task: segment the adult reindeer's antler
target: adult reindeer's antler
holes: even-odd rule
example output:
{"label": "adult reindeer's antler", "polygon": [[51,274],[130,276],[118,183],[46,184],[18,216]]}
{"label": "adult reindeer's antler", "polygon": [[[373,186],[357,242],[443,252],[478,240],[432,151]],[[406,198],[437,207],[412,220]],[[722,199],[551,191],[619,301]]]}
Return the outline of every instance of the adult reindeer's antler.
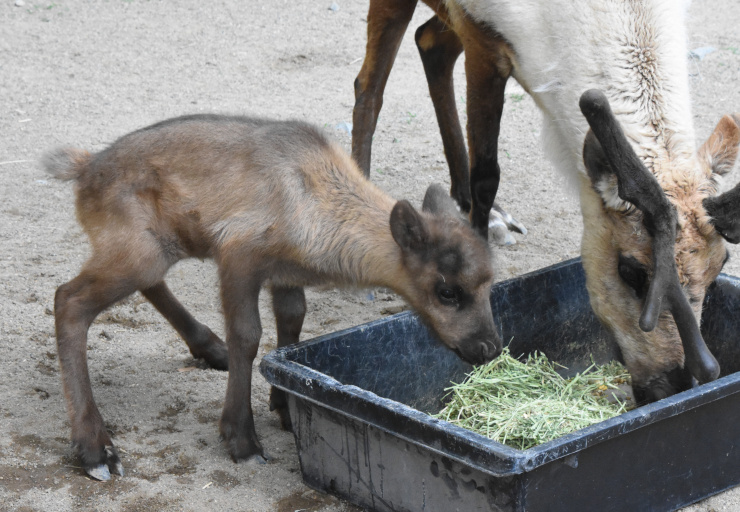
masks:
{"label": "adult reindeer's antler", "polygon": [[[645,167],[629,144],[604,94],[597,90],[589,90],[582,94],[579,105],[590,126],[597,143],[599,143],[611,170],[617,178],[619,198],[629,202],[642,211],[645,227],[653,238],[653,276],[649,286],[639,324],[643,331],[651,331],[656,327],[659,316],[666,309],[670,311],[676,323],[683,345],[687,366],[695,378],[702,383],[716,379],[719,374],[719,365],[707,347],[701,335],[697,321],[680,285],[675,260],[675,246],[677,219],[675,209],[671,204],[653,174]],[[608,168],[588,169],[590,174],[608,172]]]}

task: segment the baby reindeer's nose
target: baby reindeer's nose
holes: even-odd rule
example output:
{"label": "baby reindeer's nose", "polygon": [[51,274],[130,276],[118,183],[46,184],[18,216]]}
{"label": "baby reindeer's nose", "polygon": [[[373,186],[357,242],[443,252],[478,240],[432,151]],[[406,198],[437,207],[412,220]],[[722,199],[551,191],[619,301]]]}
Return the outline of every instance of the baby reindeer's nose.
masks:
{"label": "baby reindeer's nose", "polygon": [[478,329],[463,340],[449,346],[455,350],[462,359],[471,364],[476,365],[480,365],[489,362],[497,357],[501,354],[503,347],[500,336],[494,326],[482,329]]}
{"label": "baby reindeer's nose", "polygon": [[489,340],[479,343],[480,347],[480,351],[482,363],[486,363],[496,358],[501,354],[502,350],[502,345],[498,339],[494,340]]}

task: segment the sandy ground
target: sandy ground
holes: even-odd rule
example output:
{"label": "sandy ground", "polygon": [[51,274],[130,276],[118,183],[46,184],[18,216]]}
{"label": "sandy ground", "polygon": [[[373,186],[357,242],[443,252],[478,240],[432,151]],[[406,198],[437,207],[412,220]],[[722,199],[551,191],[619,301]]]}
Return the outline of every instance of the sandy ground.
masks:
{"label": "sandy ground", "polygon": [[[102,315],[90,329],[88,354],[95,396],[120,451],[128,476],[103,483],[89,480],[77,466],[68,446],[69,429],[57,367],[52,308],[55,288],[75,276],[90,250],[74,216],[71,185],[47,179],[36,163],[41,151],[66,143],[97,151],[122,134],[173,115],[212,111],[309,120],[325,127],[349,148],[350,137],[341,124],[351,122],[354,82],[364,55],[367,1],[337,0],[338,10],[330,10],[331,0],[277,0],[272,2],[103,0],[46,2],[5,0],[0,5],[0,182],[2,202],[0,209],[0,510],[43,511],[95,510],[108,511],[216,510],[357,512],[354,506],[311,490],[302,483],[292,435],[281,431],[277,416],[268,412],[266,383],[257,375],[253,401],[258,433],[273,459],[266,465],[232,463],[218,440],[217,425],[227,377],[193,360],[177,334],[138,294]],[[500,143],[503,177],[499,200],[530,229],[515,245],[495,248],[497,279],[504,279],[579,255],[581,224],[577,201],[545,159],[539,145],[540,118],[532,101],[511,82]],[[419,204],[425,187],[432,181],[448,183],[447,170],[433,112],[410,29],[404,41],[390,79],[374,145],[372,180],[393,194]],[[691,9],[690,48],[714,47],[702,60],[691,60],[691,81],[697,135],[704,140],[723,113],[740,109],[740,1],[696,0]],[[303,339],[371,320],[403,309],[403,302],[387,291],[319,291],[308,293],[309,308]],[[213,264],[194,260],[177,265],[169,274],[169,285],[199,319],[223,334]],[[731,490],[688,508],[692,512],[740,510],[740,491]],[[260,356],[275,347],[275,331],[268,305],[263,303],[263,343]],[[734,246],[726,272],[740,276],[740,255]],[[429,18],[430,10],[419,6],[412,28]],[[458,97],[464,97],[462,66],[458,66]]]}

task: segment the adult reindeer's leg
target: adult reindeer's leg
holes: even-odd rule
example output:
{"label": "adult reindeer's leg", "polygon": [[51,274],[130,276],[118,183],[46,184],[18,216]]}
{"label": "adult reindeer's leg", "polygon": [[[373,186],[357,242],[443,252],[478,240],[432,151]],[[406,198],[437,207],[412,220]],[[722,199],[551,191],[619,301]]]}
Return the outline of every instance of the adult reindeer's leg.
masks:
{"label": "adult reindeer's leg", "polygon": [[220,431],[230,455],[235,462],[253,457],[263,460],[264,456],[263,449],[256,435],[251,405],[252,366],[257,353],[262,330],[259,314],[258,303],[261,279],[240,272],[246,267],[242,258],[237,257],[219,262],[222,300],[226,327],[226,340],[228,348],[229,370],[225,401],[220,424]]}
{"label": "adult reindeer's leg", "polygon": [[206,326],[195,319],[174,296],[163,280],[154,286],[140,291],[168,321],[185,341],[194,357],[204,359],[212,368],[224,371],[228,369],[228,356],[226,345]]}
{"label": "adult reindeer's leg", "polygon": [[500,124],[504,101],[505,85],[511,71],[511,63],[507,54],[508,46],[504,41],[498,39],[483,28],[471,25],[463,37],[466,55],[467,100],[468,110],[468,139],[471,171],[470,176],[472,203],[470,216],[472,227],[487,239],[489,216],[498,189],[500,174],[497,155]]}
{"label": "adult reindeer's leg", "polygon": [[[451,185],[451,196],[455,198],[463,211],[469,214],[471,207],[471,191],[468,152],[462,132],[455,99],[453,77],[454,66],[463,48],[462,42],[455,32],[437,15],[416,30],[416,40],[425,71],[441,134],[446,157],[450,171]],[[526,234],[526,228],[498,205],[494,203],[490,212],[489,227],[496,242],[500,244],[516,243],[509,230]],[[470,116],[476,117],[475,108],[469,108]]]}
{"label": "adult reindeer's leg", "polygon": [[451,195],[466,214],[470,211],[471,205],[468,155],[459,118],[454,94],[453,73],[455,64],[464,47],[458,36],[436,15],[416,30],[415,38],[424,68],[442,139],[445,155],[449,166],[451,182]]}
{"label": "adult reindeer's leg", "polygon": [[360,72],[354,83],[356,101],[353,112],[352,145],[352,156],[363,171],[365,176],[369,176],[370,168],[372,139],[383,100],[383,92],[404,33],[416,7],[417,0],[370,0],[368,16],[366,55]]}
{"label": "adult reindeer's leg", "polygon": [[87,333],[90,325],[97,315],[107,307],[136,291],[135,281],[124,276],[112,276],[99,272],[83,270],[76,278],[58,288],[55,297],[55,318],[58,355],[64,392],[71,426],[72,445],[79,457],[85,471],[92,477],[99,480],[109,480],[111,471],[123,476],[123,467],[93,398],[87,363]]}
{"label": "adult reindeer's leg", "polygon": [[[303,288],[295,287],[276,287],[272,289],[273,309],[275,315],[277,331],[277,347],[284,347],[298,342],[306,311],[306,302]],[[288,431],[292,429],[287,402],[286,392],[272,386],[270,397],[270,410],[276,410],[280,416],[282,428]]]}

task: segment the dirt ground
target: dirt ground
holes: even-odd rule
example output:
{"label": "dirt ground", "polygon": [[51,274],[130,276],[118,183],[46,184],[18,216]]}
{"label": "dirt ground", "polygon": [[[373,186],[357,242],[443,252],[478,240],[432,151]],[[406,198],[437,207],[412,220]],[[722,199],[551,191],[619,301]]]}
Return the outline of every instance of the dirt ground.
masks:
{"label": "dirt ground", "polygon": [[[66,143],[96,151],[125,133],[163,119],[187,113],[216,112],[305,119],[323,126],[349,148],[354,82],[364,55],[367,0],[277,0],[270,2],[125,0],[4,0],[0,5],[0,186],[2,201],[0,212],[0,511],[164,511],[177,510],[312,511],[335,512],[360,510],[340,500],[314,492],[302,483],[292,435],[281,430],[277,416],[268,411],[266,382],[257,373],[253,400],[258,434],[273,460],[266,464],[234,464],[219,443],[217,427],[227,376],[195,362],[173,330],[139,294],[103,314],[90,329],[88,355],[95,396],[122,456],[127,475],[102,484],[86,477],[70,454],[68,425],[57,366],[52,308],[55,288],[75,276],[90,250],[74,218],[72,185],[48,179],[36,163],[42,151]],[[513,81],[508,92],[500,145],[503,176],[499,199],[530,231],[514,245],[494,248],[497,279],[502,280],[578,255],[582,224],[576,199],[544,157],[539,143],[540,117],[531,99]],[[425,187],[433,181],[448,183],[447,169],[421,66],[409,29],[390,79],[373,146],[372,180],[395,196],[420,204]],[[702,142],[723,113],[740,110],[740,1],[696,0],[690,10],[690,47],[715,49],[690,65],[696,132]],[[302,340],[402,310],[404,302],[386,290],[353,291],[313,290],[308,293],[309,308]],[[177,265],[169,274],[169,286],[197,318],[223,334],[213,264],[191,260]],[[736,488],[685,509],[692,512],[740,510],[740,493]],[[264,333],[260,356],[275,347],[275,330],[267,302],[262,307]],[[734,246],[726,272],[740,276],[740,253]],[[420,5],[410,27],[414,28],[430,17],[430,10]],[[457,66],[457,97],[464,97],[462,65]],[[735,170],[728,182],[740,179]]]}

